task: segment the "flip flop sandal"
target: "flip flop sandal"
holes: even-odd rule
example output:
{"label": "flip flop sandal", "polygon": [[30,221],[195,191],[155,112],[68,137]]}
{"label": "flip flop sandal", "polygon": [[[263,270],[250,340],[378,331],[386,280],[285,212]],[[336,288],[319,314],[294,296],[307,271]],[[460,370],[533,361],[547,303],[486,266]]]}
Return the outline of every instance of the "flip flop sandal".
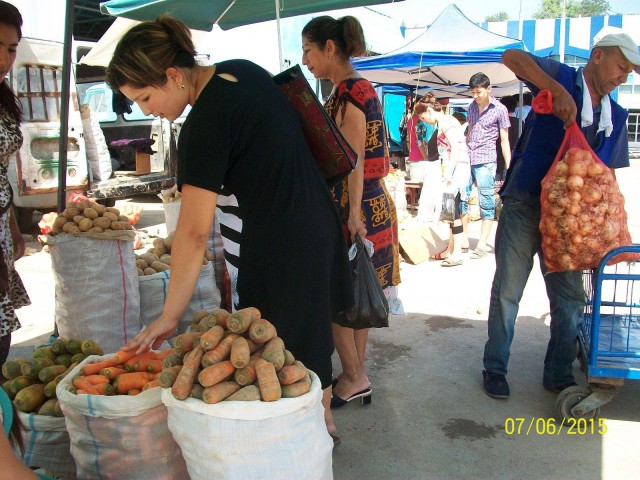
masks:
{"label": "flip flop sandal", "polygon": [[487,252],[485,250],[481,249],[476,249],[471,253],[470,258],[474,259],[478,259],[486,256],[487,254]]}
{"label": "flip flop sandal", "polygon": [[449,251],[446,249],[440,252],[439,252],[432,256],[430,256],[430,259],[435,260],[446,260],[449,256],[449,254],[443,255],[444,254]]}
{"label": "flip flop sandal", "polygon": [[458,260],[444,259],[446,260],[442,261],[441,266],[446,267],[451,267],[458,266],[463,264],[463,260]]}

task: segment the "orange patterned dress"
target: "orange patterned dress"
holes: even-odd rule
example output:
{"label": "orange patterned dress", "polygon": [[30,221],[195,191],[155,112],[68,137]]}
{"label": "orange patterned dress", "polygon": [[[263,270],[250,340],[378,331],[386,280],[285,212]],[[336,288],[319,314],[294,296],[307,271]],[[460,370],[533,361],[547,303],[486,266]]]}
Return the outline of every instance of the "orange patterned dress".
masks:
{"label": "orange patterned dress", "polygon": [[[374,88],[368,80],[361,78],[350,78],[339,83],[325,104],[325,108],[331,117],[335,120],[339,111],[344,114],[347,103],[351,103],[365,114],[367,135],[365,147],[364,181],[362,203],[362,220],[367,230],[367,238],[375,245],[372,260],[382,289],[400,284],[398,226],[395,204],[385,186],[384,179],[389,171],[389,156],[382,107]],[[349,198],[347,180],[345,179],[332,189],[333,198],[339,210],[347,242],[351,241],[347,225],[349,206]]]}

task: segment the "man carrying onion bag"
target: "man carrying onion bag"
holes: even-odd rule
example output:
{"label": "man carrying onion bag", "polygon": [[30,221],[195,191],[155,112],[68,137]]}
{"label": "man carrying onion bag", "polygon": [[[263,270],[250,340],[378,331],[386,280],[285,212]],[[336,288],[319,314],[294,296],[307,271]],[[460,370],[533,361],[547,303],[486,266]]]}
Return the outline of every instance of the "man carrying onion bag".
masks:
{"label": "man carrying onion bag", "polygon": [[556,392],[575,384],[571,366],[578,352],[576,339],[585,304],[581,270],[548,272],[542,257],[542,240],[540,228],[541,210],[540,194],[542,180],[550,169],[562,143],[566,128],[576,121],[590,147],[604,164],[613,169],[629,166],[627,112],[607,95],[624,82],[632,71],[640,72],[640,55],[634,40],[615,27],[605,27],[596,37],[586,66],[577,70],[548,58],[540,58],[519,50],[507,50],[502,57],[503,63],[517,75],[536,96],[543,89],[552,93],[552,114],[537,114],[528,116],[521,136],[513,152],[511,164],[501,194],[503,206],[496,234],[496,269],[492,285],[488,323],[488,339],[485,346],[483,375],[485,393],[494,398],[508,398],[510,391],[506,378],[509,355],[520,300],[533,264],[534,254],[538,254],[549,300],[551,313],[550,338],[544,363],[543,387]]}

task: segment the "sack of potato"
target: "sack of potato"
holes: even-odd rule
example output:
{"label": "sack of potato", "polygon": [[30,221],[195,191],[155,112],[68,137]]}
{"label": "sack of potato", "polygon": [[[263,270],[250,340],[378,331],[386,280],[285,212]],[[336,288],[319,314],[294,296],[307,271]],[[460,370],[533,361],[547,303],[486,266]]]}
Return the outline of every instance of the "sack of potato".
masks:
{"label": "sack of potato", "polygon": [[[61,337],[88,338],[95,339],[103,348],[105,352],[115,352],[121,345],[125,344],[140,331],[140,298],[133,246],[134,231],[129,230],[96,233],[88,237],[83,234],[60,234],[47,236],[46,242],[49,247],[55,283],[55,320]],[[130,238],[121,238],[118,233],[130,235]],[[114,235],[110,237],[94,238],[96,235],[103,236]]]}
{"label": "sack of potato", "polygon": [[[286,478],[332,478],[332,441],[326,429],[321,401],[322,393],[318,377],[298,362],[286,348],[273,325],[262,317],[256,308],[246,308],[230,314],[223,310],[200,312],[195,316],[192,332],[177,336],[174,340],[175,355],[165,358],[165,366],[157,381],[163,387],[162,400],[168,409],[168,427],[181,448],[192,480],[215,478],[245,478],[248,464],[253,478],[283,478],[284,471]],[[255,442],[256,432],[260,432],[260,442]]]}
{"label": "sack of potato", "polygon": [[[148,325],[160,316],[167,293],[170,273],[171,249],[173,238],[173,232],[165,238],[156,238],[153,242],[154,247],[150,249],[145,253],[136,256],[136,261],[139,283],[140,305],[140,320],[143,325]],[[215,274],[213,264],[208,259],[212,257],[211,252],[206,251],[203,262],[194,292],[184,313],[179,322],[176,334],[185,333],[191,324],[194,314],[199,310],[214,310],[220,306],[221,296],[215,281]]]}
{"label": "sack of potato", "polygon": [[[606,253],[619,246],[629,245],[631,241],[627,226],[627,215],[624,208],[624,201],[613,173],[595,154],[589,147],[576,123],[566,130],[565,138],[554,163],[542,181],[540,230],[542,234],[542,246],[545,263],[549,272],[587,269],[595,268]],[[616,256],[611,263],[615,263],[624,259],[622,256]]]}

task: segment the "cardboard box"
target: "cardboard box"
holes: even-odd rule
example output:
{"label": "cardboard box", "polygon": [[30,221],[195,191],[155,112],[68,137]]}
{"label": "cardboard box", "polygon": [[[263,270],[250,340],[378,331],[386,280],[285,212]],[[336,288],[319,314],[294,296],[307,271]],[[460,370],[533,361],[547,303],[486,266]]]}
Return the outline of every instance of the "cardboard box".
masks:
{"label": "cardboard box", "polygon": [[134,173],[137,175],[149,173],[151,172],[151,161],[150,154],[137,151],[135,153],[135,159],[136,169]]}
{"label": "cardboard box", "polygon": [[399,230],[399,234],[400,252],[406,261],[413,264],[418,264],[446,248],[448,244],[448,236],[444,238],[431,226],[424,224],[411,224]]}

